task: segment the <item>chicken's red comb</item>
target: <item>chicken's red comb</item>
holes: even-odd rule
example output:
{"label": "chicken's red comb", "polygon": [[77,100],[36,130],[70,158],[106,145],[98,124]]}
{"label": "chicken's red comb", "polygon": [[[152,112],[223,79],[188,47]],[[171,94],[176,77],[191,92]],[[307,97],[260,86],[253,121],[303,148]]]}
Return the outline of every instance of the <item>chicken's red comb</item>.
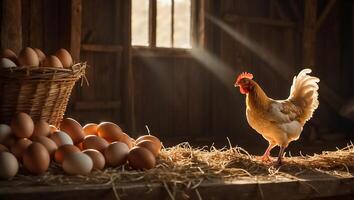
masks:
{"label": "chicken's red comb", "polygon": [[244,72],[240,74],[237,79],[236,82],[237,83],[242,79],[244,78],[253,79],[253,74],[246,72]]}

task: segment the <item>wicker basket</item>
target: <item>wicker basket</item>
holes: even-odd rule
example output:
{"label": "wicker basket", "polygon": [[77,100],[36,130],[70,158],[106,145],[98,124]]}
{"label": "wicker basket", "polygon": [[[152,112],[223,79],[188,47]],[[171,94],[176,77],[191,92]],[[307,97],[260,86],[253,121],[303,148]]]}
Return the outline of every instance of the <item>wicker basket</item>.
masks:
{"label": "wicker basket", "polygon": [[35,122],[42,119],[53,125],[58,126],[63,117],[72,89],[76,81],[82,77],[85,73],[86,63],[79,63],[72,66],[71,69],[64,69],[41,67],[27,67],[5,68],[0,68],[0,122],[9,124],[14,114],[18,112],[24,112],[29,114]]}

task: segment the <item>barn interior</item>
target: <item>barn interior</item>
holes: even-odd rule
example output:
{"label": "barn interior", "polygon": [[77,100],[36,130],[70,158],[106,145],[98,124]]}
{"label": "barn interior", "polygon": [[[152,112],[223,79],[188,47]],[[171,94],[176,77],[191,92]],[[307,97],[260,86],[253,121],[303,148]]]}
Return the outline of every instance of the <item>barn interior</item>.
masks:
{"label": "barn interior", "polygon": [[[319,105],[312,117],[304,126],[299,140],[291,142],[286,151],[286,156],[310,156],[347,147],[354,138],[354,89],[353,46],[354,5],[352,0],[220,0],[105,0],[0,0],[0,49],[10,49],[18,55],[24,47],[39,48],[49,56],[61,48],[67,49],[75,63],[86,63],[85,75],[77,81],[71,93],[64,117],[75,118],[82,126],[88,123],[113,122],[121,127],[124,132],[133,138],[150,133],[160,139],[164,147],[171,147],[186,142],[191,146],[197,148],[214,146],[218,148],[233,146],[241,147],[252,155],[261,156],[268,145],[267,141],[250,126],[246,117],[246,97],[234,86],[237,76],[242,72],[251,72],[255,80],[272,99],[287,99],[295,76],[304,68],[312,68],[312,75],[319,78]],[[145,199],[231,199],[237,193],[253,193],[252,187],[234,188],[229,185],[224,187],[211,186],[215,189],[208,191],[208,187],[197,195],[174,197],[175,193],[155,188]],[[33,186],[19,194],[7,187],[8,181],[0,182],[0,198],[13,199],[35,198],[43,194],[47,199],[74,198],[84,194],[90,189],[73,190],[69,187],[59,191],[47,189],[43,192]],[[336,185],[337,190],[325,193],[318,189],[289,199],[352,199],[354,194],[353,186],[338,190],[342,187]],[[96,194],[87,199],[94,199],[103,191],[119,199],[134,199],[132,190],[126,189],[130,195],[117,196],[115,190],[94,186]],[[276,190],[268,193],[263,191],[255,197],[251,195],[237,196],[241,199],[269,199]],[[315,180],[324,188],[333,183]],[[271,155],[276,158],[279,148],[275,148]],[[353,177],[348,177],[345,183],[354,183]],[[141,188],[137,194],[143,194],[145,190]],[[353,168],[349,167],[348,171],[353,174]],[[275,186],[266,186],[271,191]],[[350,154],[354,159],[354,150]],[[286,197],[280,194],[278,198]]]}

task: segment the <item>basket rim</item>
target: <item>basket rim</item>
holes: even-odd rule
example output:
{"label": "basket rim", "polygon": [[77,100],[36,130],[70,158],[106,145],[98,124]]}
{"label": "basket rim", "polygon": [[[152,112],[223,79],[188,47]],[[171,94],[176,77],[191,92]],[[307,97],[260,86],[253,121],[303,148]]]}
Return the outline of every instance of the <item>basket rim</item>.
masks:
{"label": "basket rim", "polygon": [[88,62],[81,62],[74,64],[68,68],[47,67],[33,66],[17,66],[5,68],[0,68],[0,71],[11,72],[15,72],[24,71],[29,72],[33,71],[44,72],[49,72],[47,73],[54,72],[71,72],[79,70],[83,67],[86,67],[87,63]]}

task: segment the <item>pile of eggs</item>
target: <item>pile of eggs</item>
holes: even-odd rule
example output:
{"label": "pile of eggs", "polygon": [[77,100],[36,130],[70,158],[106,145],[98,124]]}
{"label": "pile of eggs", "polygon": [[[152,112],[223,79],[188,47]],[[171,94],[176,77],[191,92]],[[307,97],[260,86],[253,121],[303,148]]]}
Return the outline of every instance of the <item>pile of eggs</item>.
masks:
{"label": "pile of eggs", "polygon": [[10,68],[20,66],[42,67],[61,68],[68,68],[73,65],[73,61],[72,57],[68,51],[62,48],[58,50],[52,55],[46,56],[39,48],[24,47],[17,56],[12,50],[8,49],[3,50],[0,56],[0,67],[5,68]]}
{"label": "pile of eggs", "polygon": [[128,135],[117,125],[111,122],[103,122],[99,124],[91,123],[87,124],[83,127],[75,120],[71,118],[64,118],[58,128],[42,120],[35,123],[27,113],[18,113],[13,119],[10,125],[0,124],[0,179],[7,179],[16,175],[21,165],[29,173],[37,175],[45,173],[48,169],[51,162],[55,162],[59,164],[66,173],[72,175],[87,175],[93,170],[101,170],[107,167],[117,167],[128,164],[130,168],[138,170],[147,170],[155,167],[156,163],[156,159],[161,149],[162,145],[160,141],[157,137],[150,135],[145,135],[140,137],[135,140]]}

